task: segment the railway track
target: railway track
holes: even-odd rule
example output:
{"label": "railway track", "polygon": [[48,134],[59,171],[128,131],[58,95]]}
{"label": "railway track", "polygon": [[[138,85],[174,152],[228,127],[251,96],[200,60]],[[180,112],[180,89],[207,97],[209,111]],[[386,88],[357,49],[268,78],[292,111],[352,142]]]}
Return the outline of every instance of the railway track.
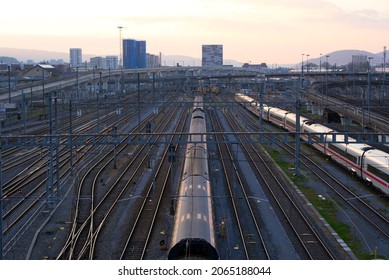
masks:
{"label": "railway track", "polygon": [[[158,147],[145,144],[134,154],[133,161],[125,167],[124,171],[119,175],[114,175],[118,177],[108,190],[102,192],[98,195],[98,188],[94,187],[90,189],[87,187],[79,187],[87,191],[84,193],[80,193],[79,197],[90,197],[90,199],[76,201],[79,203],[87,204],[87,206],[82,206],[78,205],[77,209],[88,209],[82,220],[84,221],[79,227],[77,224],[77,218],[74,219],[72,230],[68,240],[57,258],[96,259],[107,259],[107,252],[99,248],[101,236],[106,236],[103,232],[107,232],[107,224],[109,224],[110,218],[116,210],[118,204],[125,204],[126,200],[130,205],[130,200],[134,199],[136,205],[140,205],[143,198],[143,205],[147,205],[147,210],[155,199],[150,199],[150,192],[146,192],[136,193],[140,190],[135,190],[132,182],[136,182],[141,180],[143,169],[147,165],[151,154],[155,154]],[[90,173],[93,170],[98,170],[94,176],[92,186],[97,186],[104,171],[102,170],[114,159],[112,159],[102,161],[103,168],[91,168]],[[168,120],[164,122],[164,126],[158,127],[156,131],[166,129],[167,125],[176,113],[171,113]],[[141,233],[134,239],[139,241],[145,235]],[[112,253],[112,258],[119,258],[118,253]],[[125,234],[128,230],[123,228],[121,235]],[[138,258],[138,255],[133,251],[132,257]],[[134,221],[130,218],[126,227]],[[145,120],[145,126],[151,120]],[[156,186],[164,185],[156,183]],[[74,217],[80,218],[78,214]],[[144,228],[144,223],[140,228]],[[154,188],[153,193],[154,194],[156,188]],[[149,214],[150,210],[145,212]],[[119,247],[116,251],[120,251]],[[82,214],[80,211],[76,212]]]}
{"label": "railway track", "polygon": [[[389,240],[389,220],[378,211],[368,204],[356,194],[351,191],[348,187],[328,172],[322,168],[316,163],[307,156],[303,154],[300,154],[301,158],[301,162],[307,170],[309,170],[320,180],[327,186],[326,194],[329,196],[328,192],[332,192],[332,196],[336,195],[337,198],[345,204],[352,208],[355,213],[364,218],[366,222],[370,224],[374,229],[382,235],[382,237]],[[281,146],[283,146],[285,151],[286,151],[293,156],[295,152],[295,148],[290,145],[286,144]]]}
{"label": "railway track", "polygon": [[[333,198],[338,200],[352,208],[355,213],[360,216],[378,232],[382,235],[383,238],[388,239],[389,237],[389,221],[387,217],[383,215],[380,211],[367,203],[357,194],[355,193],[348,187],[323,168],[304,153],[300,153],[300,161],[306,169],[316,176],[316,178],[325,184],[327,197],[330,191]],[[277,139],[279,144],[276,144],[293,158],[295,155],[295,146],[285,143],[283,143],[281,139]],[[259,129],[257,123],[252,121],[250,118],[245,118],[246,125],[249,123],[252,130],[256,130]]]}
{"label": "railway track", "polygon": [[[361,192],[356,193],[352,191],[349,186],[341,182],[322,167],[322,164],[318,164],[311,159],[312,156],[307,156],[302,152],[300,152],[300,163],[304,166],[305,170],[309,170],[310,174],[316,177],[317,182],[322,182],[321,184],[325,190],[323,195],[318,196],[318,200],[330,200],[337,209],[349,217],[357,215],[360,219],[370,226],[372,230],[376,232],[376,238],[385,240],[388,239],[388,221],[385,210],[385,216],[382,209],[377,208],[377,204],[367,203],[365,197],[365,196],[370,197],[372,194],[363,195]],[[295,151],[294,146],[283,143],[283,139],[279,139],[277,146],[284,150],[291,158],[295,158]],[[244,117],[245,128],[256,132],[259,129],[257,120],[253,120],[249,117]],[[367,249],[370,247],[366,241],[363,233],[359,232],[361,238],[362,238],[361,242],[366,243]],[[353,221],[351,226],[356,227]],[[274,138],[273,141],[278,139]]]}
{"label": "railway track", "polygon": [[[157,222],[157,217],[162,217],[166,220],[166,205],[170,205],[172,203],[171,199],[173,190],[168,188],[170,181],[173,180],[172,175],[172,166],[168,163],[169,147],[166,147],[162,155],[159,164],[156,169],[154,180],[148,184],[141,207],[135,220],[128,235],[124,246],[122,247],[119,259],[144,259],[152,235],[153,235],[154,227]],[[184,131],[185,122],[188,117],[187,111],[185,115],[174,127],[174,131],[179,133]],[[173,141],[176,136],[172,136],[169,141]]]}
{"label": "railway track", "polygon": [[[3,217],[5,227],[3,232],[5,244],[4,249],[5,255],[11,253],[13,247],[17,244],[21,237],[35,221],[40,213],[47,207],[46,200],[46,192],[48,181],[47,175],[48,163],[48,148],[34,148],[30,149],[12,148],[2,151],[2,156],[6,158],[4,168],[7,172],[7,180],[3,186],[5,206],[5,211]],[[66,145],[67,138],[60,143],[58,153],[58,161],[53,163],[53,178],[53,193],[55,197],[51,198],[54,203],[58,199],[57,178],[64,182],[68,180],[71,169],[69,162],[70,155]],[[96,126],[96,121],[89,115],[74,121],[74,133],[94,130]],[[74,165],[76,165],[84,160],[82,156],[88,154],[92,150],[92,146],[81,146],[73,150]],[[109,132],[114,125],[118,125],[115,114],[106,114],[106,122],[111,124],[101,130],[101,133]],[[121,118],[121,123],[126,123],[132,117],[136,115],[135,110],[134,113]],[[37,131],[40,133],[47,131],[47,126],[40,126]],[[55,174],[59,169],[60,175]],[[59,167],[55,167],[58,163]]]}
{"label": "railway track", "polygon": [[[236,157],[233,156],[232,148],[225,144],[217,144],[217,145],[222,162],[223,170],[225,176],[231,204],[234,211],[234,220],[238,229],[243,252],[246,259],[271,259],[263,237],[261,230],[258,225],[257,218],[249,202],[249,199],[243,186],[241,176],[237,170]],[[221,132],[224,130],[218,119],[214,111],[210,111],[213,129],[216,132]],[[218,142],[222,142],[226,140],[224,135],[220,134],[215,134],[215,137]]]}
{"label": "railway track", "polygon": [[[297,199],[298,195],[294,193],[294,190],[290,188],[289,183],[282,178],[284,177],[279,175],[279,169],[260,152],[258,148],[252,144],[240,145],[241,149],[245,152],[245,156],[254,170],[258,173],[258,180],[264,188],[266,194],[274,208],[277,207],[279,215],[281,215],[284,225],[288,228],[288,232],[293,233],[290,237],[295,246],[296,250],[302,259],[332,259],[336,258],[331,245],[324,234],[319,231],[315,221],[300,204]],[[230,123],[236,131],[240,131],[246,128],[239,127],[234,118],[231,114],[227,114]],[[248,142],[247,136],[238,136],[237,142]],[[240,139],[240,137],[246,137],[246,139]]]}

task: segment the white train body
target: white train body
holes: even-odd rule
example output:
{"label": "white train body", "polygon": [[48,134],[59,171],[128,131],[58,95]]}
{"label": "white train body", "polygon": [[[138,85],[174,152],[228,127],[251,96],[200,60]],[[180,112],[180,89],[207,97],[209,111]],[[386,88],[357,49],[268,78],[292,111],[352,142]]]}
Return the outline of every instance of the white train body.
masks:
{"label": "white train body", "polygon": [[362,176],[365,180],[373,185],[386,194],[389,194],[389,154],[379,150],[375,149],[371,149],[366,152],[363,158],[362,169],[363,171]]}
{"label": "white train body", "polygon": [[[312,145],[317,149],[323,153],[325,153],[326,146],[324,143],[327,136],[333,132],[335,132],[331,129],[326,127],[320,124],[309,122],[305,122],[301,127],[300,131],[302,134],[301,133],[301,138],[306,141],[313,141]],[[311,134],[306,134],[306,133],[310,133]]]}
{"label": "white train body", "polygon": [[[354,143],[357,141],[350,137],[340,134],[332,129],[320,124],[312,123],[308,118],[300,117],[300,138],[310,143],[318,150],[366,181],[368,184],[373,186],[385,194],[389,194],[389,154],[362,143]],[[295,113],[263,104],[262,119],[281,127],[289,131],[296,131],[296,115]],[[258,104],[255,100],[240,94],[235,98],[239,102],[249,102],[253,104]],[[259,116],[259,103],[255,108],[250,110],[256,115]]]}

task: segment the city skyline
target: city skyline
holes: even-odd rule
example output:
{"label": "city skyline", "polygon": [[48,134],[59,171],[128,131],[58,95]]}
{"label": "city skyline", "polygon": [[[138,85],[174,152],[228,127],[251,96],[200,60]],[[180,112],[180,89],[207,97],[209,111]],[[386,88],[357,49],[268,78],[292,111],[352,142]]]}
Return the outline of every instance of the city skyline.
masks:
{"label": "city skyline", "polygon": [[32,1],[21,0],[2,4],[3,15],[0,19],[1,47],[37,49],[66,52],[73,47],[82,48],[84,53],[104,56],[109,55],[119,55],[119,26],[126,27],[121,30],[123,39],[139,38],[148,42],[148,52],[169,55],[183,55],[201,58],[201,46],[205,44],[223,44],[224,60],[232,59],[243,62],[258,63],[262,62],[284,64],[295,63],[301,60],[302,53],[315,57],[341,49],[359,49],[377,53],[388,43],[386,31],[389,27],[389,8],[385,0],[358,1],[346,0],[220,0],[213,1],[199,0],[180,1],[174,0],[129,3],[123,0],[113,0],[108,3],[102,1],[86,2],[70,0],[59,9],[52,2],[44,0]]}

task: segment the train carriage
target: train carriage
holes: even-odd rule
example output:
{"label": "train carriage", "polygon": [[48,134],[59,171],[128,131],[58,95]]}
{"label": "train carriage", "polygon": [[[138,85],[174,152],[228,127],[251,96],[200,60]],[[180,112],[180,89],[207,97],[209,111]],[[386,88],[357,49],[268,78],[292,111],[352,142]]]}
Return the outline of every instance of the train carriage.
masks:
{"label": "train carriage", "polygon": [[301,127],[300,131],[302,134],[301,133],[301,138],[305,141],[314,141],[311,143],[314,148],[325,154],[325,149],[326,147],[324,143],[326,138],[328,134],[330,134],[335,131],[320,124],[319,124],[308,122],[304,122]]}
{"label": "train carriage", "polygon": [[389,194],[389,154],[379,150],[375,149],[371,149],[364,154],[362,166],[363,171],[362,178],[369,183],[373,185],[386,194]]}
{"label": "train carriage", "polygon": [[285,117],[288,112],[282,109],[277,108],[273,107],[270,107],[267,111],[267,120],[283,128],[284,128],[284,121]]}
{"label": "train carriage", "polygon": [[[361,169],[362,160],[364,153],[372,148],[371,146],[361,143],[352,143],[357,141],[349,136],[347,139],[347,143],[345,135],[337,134],[335,139],[333,139],[333,135],[327,135],[326,139],[328,143],[326,145],[325,154],[329,156],[333,160],[338,163],[342,165],[356,175],[361,176],[362,167]],[[330,142],[336,140],[336,142]]]}
{"label": "train carriage", "polygon": [[[295,131],[296,129],[296,114],[291,112],[290,112],[286,114],[284,121],[283,128],[289,131]],[[306,118],[301,116],[300,117],[299,121],[300,125],[300,129],[301,131],[301,127],[304,123],[309,121],[310,120]]]}

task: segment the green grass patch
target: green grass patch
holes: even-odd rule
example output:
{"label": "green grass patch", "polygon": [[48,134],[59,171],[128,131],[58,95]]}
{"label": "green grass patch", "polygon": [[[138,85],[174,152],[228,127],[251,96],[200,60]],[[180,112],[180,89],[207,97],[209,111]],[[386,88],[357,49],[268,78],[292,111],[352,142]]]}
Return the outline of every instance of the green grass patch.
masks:
{"label": "green grass patch", "polygon": [[294,166],[285,160],[285,156],[279,151],[268,145],[262,145],[273,159],[290,179],[303,193],[310,202],[331,227],[346,243],[357,257],[358,259],[367,260],[378,258],[382,258],[384,257],[379,255],[379,248],[376,248],[373,254],[362,249],[361,242],[359,239],[359,234],[357,230],[344,223],[337,217],[339,213],[339,205],[335,205],[335,202],[330,199],[325,199],[312,188],[306,184],[307,180],[303,175],[297,178],[294,176]]}

